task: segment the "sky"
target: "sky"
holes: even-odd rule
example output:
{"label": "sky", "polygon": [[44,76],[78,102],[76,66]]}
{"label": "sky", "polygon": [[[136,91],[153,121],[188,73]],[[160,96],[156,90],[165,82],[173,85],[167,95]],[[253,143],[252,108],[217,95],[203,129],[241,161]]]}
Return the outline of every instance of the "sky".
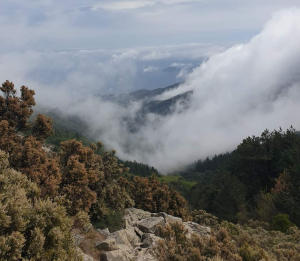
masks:
{"label": "sky", "polygon": [[[201,158],[232,150],[248,135],[258,135],[265,129],[288,128],[291,124],[300,130],[300,122],[296,112],[300,110],[298,103],[300,96],[299,78],[300,58],[300,2],[289,0],[226,0],[193,0],[86,1],[16,0],[0,0],[0,81],[8,79],[14,82],[17,88],[23,84],[35,90],[37,103],[63,109],[66,113],[78,115],[86,120],[94,137],[102,140],[107,147],[117,149],[117,155],[123,159],[135,160],[155,166],[163,173],[167,173]],[[183,112],[179,107],[175,107],[174,114],[166,116],[148,115],[146,124],[136,133],[129,132],[123,124],[124,117],[134,117],[142,104],[134,103],[126,109],[93,98],[93,94],[121,93],[143,88],[150,89],[167,86],[179,81],[184,83],[177,90],[163,94],[161,100],[192,89],[193,93],[189,109]],[[179,73],[167,73],[162,70],[171,66],[181,69]]]}
{"label": "sky", "polygon": [[[53,90],[59,90],[64,97],[68,92],[72,100],[91,93],[121,93],[143,88],[148,89],[167,86],[184,79],[174,74],[162,73],[162,70],[173,64],[190,64],[195,67],[212,55],[236,44],[248,41],[261,30],[263,26],[271,17],[274,12],[293,6],[300,6],[299,1],[293,0],[250,0],[145,0],[123,1],[104,0],[100,1],[58,0],[0,0],[0,70],[0,80],[11,79],[18,86],[24,84],[37,89],[37,97],[41,102],[46,103]],[[61,98],[57,96],[58,104]]]}

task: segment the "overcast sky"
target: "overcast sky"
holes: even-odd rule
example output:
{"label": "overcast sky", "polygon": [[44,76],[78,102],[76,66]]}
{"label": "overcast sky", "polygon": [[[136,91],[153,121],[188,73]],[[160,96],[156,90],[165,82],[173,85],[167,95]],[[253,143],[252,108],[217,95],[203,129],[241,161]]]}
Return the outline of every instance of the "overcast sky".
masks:
{"label": "overcast sky", "polygon": [[300,5],[299,0],[149,0],[121,1],[105,0],[101,1],[81,0],[0,0],[0,23],[2,51],[39,50],[39,51],[68,49],[77,48],[81,49],[98,48],[134,48],[146,46],[179,45],[189,43],[206,43],[241,42],[249,39],[260,31],[262,26],[270,17],[273,12],[288,7]]}
{"label": "overcast sky", "polygon": [[85,93],[103,93],[126,92],[142,88],[154,88],[166,86],[184,79],[175,75],[161,74],[162,69],[173,64],[189,64],[193,67],[199,66],[203,60],[236,44],[246,42],[261,31],[263,26],[271,17],[273,13],[282,9],[300,5],[299,0],[170,0],[146,0],[124,1],[102,0],[103,1],[85,0],[0,0],[0,81],[7,79],[15,82],[17,86],[25,84],[37,90],[37,99],[47,103],[49,99],[49,92],[58,89],[62,92],[72,93],[75,98]]}

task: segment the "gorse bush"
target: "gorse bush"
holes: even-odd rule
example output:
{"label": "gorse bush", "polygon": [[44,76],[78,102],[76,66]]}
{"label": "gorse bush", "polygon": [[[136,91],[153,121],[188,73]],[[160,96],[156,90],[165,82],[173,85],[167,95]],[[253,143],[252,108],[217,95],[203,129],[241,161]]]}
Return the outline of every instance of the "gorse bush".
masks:
{"label": "gorse bush", "polygon": [[38,198],[41,192],[37,185],[29,180],[26,176],[12,169],[7,168],[8,159],[6,154],[0,150],[0,250],[0,260],[38,260],[82,260],[75,247],[73,239],[70,233],[72,226],[72,221],[67,215],[66,209],[62,206],[48,199],[44,200]]}

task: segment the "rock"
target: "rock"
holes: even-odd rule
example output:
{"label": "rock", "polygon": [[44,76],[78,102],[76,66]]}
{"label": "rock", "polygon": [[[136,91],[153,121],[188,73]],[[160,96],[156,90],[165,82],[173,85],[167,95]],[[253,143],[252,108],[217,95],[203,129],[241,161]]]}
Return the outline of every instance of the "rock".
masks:
{"label": "rock", "polygon": [[79,246],[84,239],[84,236],[83,236],[79,234],[74,236],[75,244],[77,246]]}
{"label": "rock", "polygon": [[118,244],[115,246],[115,250],[120,250],[125,251],[132,252],[132,247],[130,247],[124,244]]}
{"label": "rock", "polygon": [[134,257],[132,254],[128,253],[128,251],[120,250],[113,250],[115,251],[106,252],[102,253],[101,258],[101,260],[106,261],[132,261]]}
{"label": "rock", "polygon": [[143,234],[144,234],[141,230],[136,227],[134,227],[135,233],[140,237],[138,238],[142,238]]}
{"label": "rock", "polygon": [[161,213],[152,213],[151,216],[154,217],[163,217],[165,221],[165,223],[172,223],[177,222],[182,223],[182,219],[178,217],[176,217],[169,215],[164,212],[159,212]]}
{"label": "rock", "polygon": [[149,212],[134,208],[129,208],[127,209],[126,209],[124,218],[126,226],[126,228],[129,226],[136,226],[139,221],[140,220],[151,216],[151,213]]}
{"label": "rock", "polygon": [[115,249],[116,249],[116,240],[113,238],[109,238],[107,239],[96,243],[96,248],[101,251],[111,251]]}
{"label": "rock", "polygon": [[141,241],[141,237],[138,236],[135,230],[135,229],[140,230],[137,228],[129,227],[131,228],[124,229],[124,231],[130,244],[134,247],[138,245]]}
{"label": "rock", "polygon": [[207,236],[211,234],[211,229],[208,227],[202,226],[196,223],[189,221],[183,223],[185,227],[188,231],[187,237],[191,237],[191,234],[194,233],[200,236],[200,237]]}
{"label": "rock", "polygon": [[157,261],[157,260],[154,256],[150,254],[148,249],[143,249],[132,259],[135,261]]}
{"label": "rock", "polygon": [[162,217],[149,217],[140,221],[137,226],[142,232],[149,233],[155,233],[157,228],[159,225],[164,226],[165,224],[164,218]]}
{"label": "rock", "polygon": [[131,247],[131,245],[127,237],[127,235],[123,228],[122,230],[117,231],[113,233],[109,236],[109,238],[113,238],[115,239],[117,244],[124,244],[130,247]]}
{"label": "rock", "polygon": [[108,237],[110,234],[110,232],[108,228],[103,229],[101,230],[102,229],[97,229],[97,232],[102,235]]}
{"label": "rock", "polygon": [[144,233],[142,237],[142,242],[141,247],[144,248],[150,248],[150,249],[157,245],[160,240],[164,240],[163,239],[153,234],[149,233]]}
{"label": "rock", "polygon": [[82,253],[82,257],[83,261],[94,261],[93,257],[90,256],[86,254]]}

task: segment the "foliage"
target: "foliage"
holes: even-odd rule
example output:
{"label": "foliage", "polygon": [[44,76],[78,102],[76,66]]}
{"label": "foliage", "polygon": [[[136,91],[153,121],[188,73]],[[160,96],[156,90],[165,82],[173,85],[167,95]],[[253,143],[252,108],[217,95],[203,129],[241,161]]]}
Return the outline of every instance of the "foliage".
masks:
{"label": "foliage", "polygon": [[54,131],[52,127],[53,123],[52,119],[51,118],[41,114],[38,114],[33,126],[32,131],[33,136],[40,138],[38,139],[46,140],[46,139],[54,134]]}
{"label": "foliage", "polygon": [[222,222],[221,226],[227,229],[229,235],[235,243],[240,255],[243,257],[243,260],[256,260],[277,261],[300,260],[300,247],[299,243],[300,235],[300,231],[295,227],[290,227],[286,234],[279,231],[267,230],[263,227],[266,225],[258,222],[249,221],[246,225],[237,225],[227,222]]}
{"label": "foliage", "polygon": [[134,175],[144,177],[148,177],[154,174],[154,175],[158,176],[162,176],[158,171],[158,170],[153,167],[148,166],[147,164],[139,163],[135,161],[124,161],[119,160],[125,167],[129,168],[129,172]]}
{"label": "foliage", "polygon": [[286,232],[288,231],[290,227],[294,226],[295,225],[291,222],[290,221],[288,215],[284,214],[278,214],[272,218],[272,225],[274,230],[277,230],[282,232]]}
{"label": "foliage", "polygon": [[38,199],[40,192],[37,185],[27,179],[26,176],[12,169],[7,169],[7,159],[4,152],[0,151],[1,158],[0,167],[0,192],[0,260],[19,260],[21,257],[24,260],[68,260],[81,260],[77,252],[70,232],[72,223],[64,208],[56,203],[49,200]]}
{"label": "foliage", "polygon": [[204,210],[194,210],[192,213],[193,221],[201,225],[206,226],[217,229],[218,227],[219,229],[219,224],[218,219],[217,217],[209,213],[208,213]]}
{"label": "foliage", "polygon": [[150,178],[146,178],[135,176],[132,183],[123,180],[124,185],[130,193],[131,198],[135,201],[135,207],[143,209],[147,211],[154,212],[165,212],[172,215],[180,217],[184,219],[189,219],[189,215],[187,207],[187,203],[185,199],[176,191],[168,186],[165,182],[160,182],[153,174]]}
{"label": "foliage", "polygon": [[164,241],[160,241],[154,251],[159,261],[187,261],[191,260],[196,261],[204,261],[210,258],[213,260],[220,257],[224,260],[237,261],[242,261],[242,258],[237,253],[237,249],[225,229],[220,229],[213,235],[209,237],[199,237],[198,235],[194,234],[188,236],[186,229],[182,223],[174,222],[158,229],[158,235],[164,239]]}
{"label": "foliage", "polygon": [[281,130],[270,132],[266,130],[258,137],[254,136],[246,138],[232,153],[222,154],[203,161],[198,161],[193,170],[190,168],[187,172],[186,177],[184,172],[180,174],[186,178],[192,177],[193,171],[198,180],[198,182],[191,190],[184,194],[187,199],[194,209],[203,209],[215,215],[222,220],[228,220],[234,222],[246,222],[250,219],[256,219],[271,223],[272,218],[279,213],[283,213],[289,215],[291,222],[300,225],[300,193],[298,188],[300,187],[300,138],[299,133],[292,127],[284,132]]}
{"label": "foliage", "polygon": [[19,97],[16,96],[16,91],[13,83],[6,80],[0,88],[4,96],[0,96],[0,122],[5,120],[9,123],[9,127],[13,128],[18,131],[24,129],[28,127],[27,123],[29,118],[33,112],[32,106],[36,105],[33,97],[35,93],[33,90],[31,90],[24,86],[22,86],[20,90],[22,95]]}
{"label": "foliage", "polygon": [[94,220],[93,224],[96,228],[103,229],[108,228],[110,232],[114,232],[123,228],[125,224],[124,221],[123,216],[123,212],[116,210],[109,210],[108,214],[106,214],[103,218],[96,220]]}

